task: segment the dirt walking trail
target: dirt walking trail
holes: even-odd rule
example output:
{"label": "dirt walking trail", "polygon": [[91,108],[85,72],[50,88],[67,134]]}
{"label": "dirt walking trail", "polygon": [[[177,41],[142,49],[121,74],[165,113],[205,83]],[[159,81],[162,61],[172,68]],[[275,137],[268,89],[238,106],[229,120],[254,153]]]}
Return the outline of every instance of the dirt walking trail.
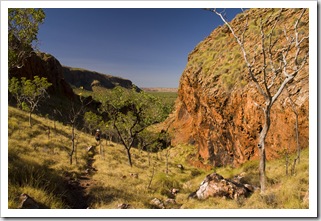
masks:
{"label": "dirt walking trail", "polygon": [[95,181],[92,179],[92,175],[98,170],[92,166],[95,160],[94,157],[96,153],[95,151],[95,147],[93,145],[92,148],[88,153],[88,156],[86,164],[86,169],[79,176],[78,174],[76,178],[71,175],[72,174],[67,174],[65,177],[67,181],[67,185],[68,193],[69,196],[67,200],[69,205],[71,209],[89,209],[90,207],[90,200],[91,200],[89,188],[95,185]]}

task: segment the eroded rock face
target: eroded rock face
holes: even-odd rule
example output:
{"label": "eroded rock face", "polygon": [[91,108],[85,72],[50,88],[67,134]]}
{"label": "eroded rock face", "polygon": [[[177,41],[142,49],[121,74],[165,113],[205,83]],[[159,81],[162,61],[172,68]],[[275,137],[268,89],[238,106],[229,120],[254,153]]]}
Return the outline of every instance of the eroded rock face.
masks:
{"label": "eroded rock face", "polygon": [[64,79],[62,67],[59,61],[52,55],[40,52],[32,52],[28,58],[24,61],[24,65],[20,68],[14,68],[11,72],[12,77],[19,77],[17,78],[25,77],[28,79],[33,79],[34,76],[45,77],[49,82],[53,84],[48,89],[48,93],[52,94],[65,96],[71,99],[74,95],[73,91],[69,84]]}
{"label": "eroded rock face", "polygon": [[234,181],[223,178],[222,176],[216,173],[212,173],[212,174],[207,175],[203,182],[200,185],[199,189],[190,195],[191,198],[195,198],[203,200],[208,198],[211,197],[221,197],[231,199],[237,199],[241,197],[248,197],[254,191],[255,187],[254,187],[249,184],[243,184],[234,180]]}
{"label": "eroded rock face", "polygon": [[[174,145],[181,143],[187,143],[195,145],[198,150],[198,154],[195,158],[202,158],[203,165],[218,166],[230,165],[236,166],[250,160],[259,158],[257,145],[260,132],[263,127],[264,120],[263,110],[257,106],[264,104],[263,96],[259,95],[257,89],[249,77],[244,60],[240,53],[240,48],[233,37],[225,27],[220,27],[215,30],[189,54],[188,62],[180,80],[178,95],[175,106],[175,111],[168,122],[172,122],[171,127],[174,137],[172,141]],[[291,152],[296,151],[295,121],[295,115],[289,100],[289,93],[298,114],[299,141],[301,148],[309,147],[309,76],[308,64],[288,87],[288,93],[285,89],[272,108],[271,115],[271,126],[266,139],[266,152],[267,160],[279,157],[286,148]],[[259,38],[249,30],[246,34],[246,48],[257,48]],[[284,10],[284,23],[290,22],[300,14],[294,10]],[[241,27],[244,21],[240,15],[231,22],[233,27]],[[266,13],[269,9],[255,10],[250,13],[253,17]],[[254,73],[259,74],[261,70],[259,64],[254,67]],[[301,21],[308,25],[308,16],[304,15]],[[290,51],[289,57],[294,56],[294,51]],[[304,32],[308,34],[307,27]],[[278,81],[276,85],[282,83]]]}
{"label": "eroded rock face", "polygon": [[[62,67],[64,77],[65,77],[67,82],[72,85],[76,87],[83,87],[84,89],[92,91],[95,86],[103,87],[109,89],[111,89],[117,86],[119,86],[130,89],[134,87],[133,83],[129,80],[118,77],[113,76],[99,73],[98,72],[81,69],[68,67],[64,66],[65,67]],[[137,88],[138,92],[140,89]]]}

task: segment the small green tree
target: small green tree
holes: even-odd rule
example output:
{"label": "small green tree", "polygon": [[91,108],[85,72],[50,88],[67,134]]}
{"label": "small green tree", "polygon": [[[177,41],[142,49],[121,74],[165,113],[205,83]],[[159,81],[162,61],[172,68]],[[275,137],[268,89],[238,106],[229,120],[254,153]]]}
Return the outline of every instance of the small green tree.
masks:
{"label": "small green tree", "polygon": [[94,130],[98,128],[102,128],[103,126],[103,121],[102,116],[100,116],[96,114],[91,111],[89,111],[84,114],[84,126],[91,132],[89,133],[93,133]]}
{"label": "small green tree", "polygon": [[[79,118],[80,118],[85,111],[85,109],[92,101],[91,99],[87,99],[82,97],[83,96],[78,96],[79,102],[75,100],[74,99],[70,100],[70,109],[68,114],[67,115],[68,119],[67,120],[68,122],[71,126],[71,135],[72,147],[70,152],[68,152],[70,165],[72,165],[73,161],[73,157],[76,152],[77,152],[75,140],[76,136],[75,133],[75,129],[80,120]],[[77,157],[76,159],[76,164],[77,162]]]}
{"label": "small green tree", "polygon": [[18,108],[22,109],[22,101],[23,103],[22,90],[21,81],[15,77],[9,79],[9,84],[8,89],[12,96],[16,99],[17,105]]}
{"label": "small green tree", "polygon": [[24,77],[21,78],[21,81],[14,77],[9,80],[9,92],[12,93],[15,98],[16,98],[18,107],[20,107],[25,111],[29,112],[29,122],[30,128],[32,125],[31,120],[31,116],[34,111],[39,105],[40,101],[44,100],[45,98],[49,97],[47,90],[52,84],[47,81],[47,78],[36,76],[35,75],[33,80],[28,79],[28,80]]}
{"label": "small green tree", "polygon": [[113,90],[109,98],[104,101],[103,100],[102,111],[109,113],[109,124],[116,130],[120,140],[126,150],[128,158],[128,162],[131,167],[132,163],[131,155],[130,151],[134,144],[137,140],[139,134],[143,132],[146,128],[156,123],[158,123],[164,120],[166,116],[162,107],[161,102],[154,97],[146,93],[142,92],[137,93],[135,89],[129,90],[125,89],[121,87],[117,87],[113,89]]}
{"label": "small green tree", "polygon": [[33,43],[37,41],[37,36],[39,28],[39,25],[43,23],[45,18],[45,14],[42,9],[24,8],[9,8],[8,11],[8,60],[9,74],[11,69],[16,67],[20,68],[23,64],[24,59],[28,57],[33,50],[34,46]]}
{"label": "small green tree", "polygon": [[[85,126],[90,132],[92,134],[94,130],[105,127],[104,126],[104,122],[102,118],[103,117],[96,114],[91,111],[89,111],[84,114],[84,118]],[[99,140],[100,152],[101,156],[104,156],[104,152],[102,143]]]}

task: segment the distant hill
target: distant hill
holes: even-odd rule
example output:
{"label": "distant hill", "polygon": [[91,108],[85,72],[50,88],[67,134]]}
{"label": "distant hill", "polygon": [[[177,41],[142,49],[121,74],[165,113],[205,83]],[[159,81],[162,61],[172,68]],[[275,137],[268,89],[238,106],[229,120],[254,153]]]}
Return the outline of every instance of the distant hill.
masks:
{"label": "distant hill", "polygon": [[63,66],[63,74],[66,81],[71,85],[77,88],[83,87],[82,88],[89,91],[93,91],[93,86],[98,86],[103,87],[107,89],[111,89],[117,86],[119,86],[130,89],[134,87],[135,86],[130,80],[121,78],[92,71],[78,68]]}
{"label": "distant hill", "polygon": [[178,88],[171,88],[155,87],[151,88],[143,87],[145,88],[140,88],[143,90],[147,92],[177,92],[178,90]]}

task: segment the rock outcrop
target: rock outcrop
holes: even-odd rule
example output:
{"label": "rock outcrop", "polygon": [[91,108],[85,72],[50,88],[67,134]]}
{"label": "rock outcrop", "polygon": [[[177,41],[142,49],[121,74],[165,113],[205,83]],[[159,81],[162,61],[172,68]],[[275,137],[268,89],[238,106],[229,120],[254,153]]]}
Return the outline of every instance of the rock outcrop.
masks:
{"label": "rock outcrop", "polygon": [[22,193],[19,198],[20,200],[20,204],[19,208],[24,209],[39,209],[40,207],[38,203],[32,198],[27,194],[23,193]]}
{"label": "rock outcrop", "polygon": [[256,188],[249,184],[243,184],[240,182],[235,180],[231,180],[223,178],[222,176],[216,173],[212,173],[212,174],[207,175],[203,182],[200,185],[199,189],[196,191],[190,194],[190,198],[195,198],[203,200],[208,198],[211,197],[219,197],[229,199],[237,199],[250,196],[250,194],[252,194],[255,189]]}
{"label": "rock outcrop", "polygon": [[[199,152],[195,159],[201,158],[205,166],[218,166],[229,165],[236,166],[252,159],[258,159],[258,136],[263,127],[264,117],[262,109],[257,106],[263,104],[264,100],[251,80],[239,46],[225,25],[214,30],[209,36],[196,46],[194,50],[189,54],[188,62],[180,80],[178,95],[175,106],[175,111],[167,122],[172,122],[171,127],[174,136],[172,141],[174,145],[180,143],[187,143],[195,145]],[[296,78],[280,96],[271,111],[271,126],[266,141],[266,152],[267,160],[278,157],[286,150],[294,152],[296,148],[295,122],[296,118],[289,99],[289,95],[294,103],[295,108],[298,114],[299,144],[303,149],[309,146],[309,81],[308,64]],[[274,9],[251,9],[249,27],[245,35],[245,47],[249,50],[256,50],[260,52],[260,41],[259,32],[254,24],[259,22],[257,18],[266,16]],[[285,9],[282,18],[282,27],[286,26],[293,27],[294,19],[300,15],[300,11],[293,9]],[[230,24],[239,32],[246,22],[242,14],[236,17]],[[308,16],[306,12],[301,21],[301,34],[308,35]],[[254,66],[255,75],[260,75],[262,60],[257,60],[258,65]],[[295,50],[291,50],[288,56],[293,59]],[[275,32],[282,35],[281,27]],[[308,42],[302,48],[308,48]],[[285,44],[282,39],[279,44]],[[280,81],[274,83],[280,84]]]}
{"label": "rock outcrop", "polygon": [[111,89],[117,86],[119,86],[130,89],[134,87],[133,83],[129,80],[118,77],[103,74],[96,72],[83,69],[67,67],[65,65],[63,68],[63,74],[66,80],[69,84],[74,86],[78,88],[81,87],[86,90],[92,91],[94,86],[98,86],[103,87],[109,89]]}
{"label": "rock outcrop", "polygon": [[58,60],[52,55],[40,52],[32,52],[29,57],[24,60],[24,65],[20,68],[13,68],[10,74],[13,77],[19,77],[17,78],[25,77],[28,79],[33,79],[34,76],[45,77],[53,85],[48,88],[48,93],[60,96],[65,96],[71,99],[74,95],[73,91],[69,84],[64,79],[62,66]]}

